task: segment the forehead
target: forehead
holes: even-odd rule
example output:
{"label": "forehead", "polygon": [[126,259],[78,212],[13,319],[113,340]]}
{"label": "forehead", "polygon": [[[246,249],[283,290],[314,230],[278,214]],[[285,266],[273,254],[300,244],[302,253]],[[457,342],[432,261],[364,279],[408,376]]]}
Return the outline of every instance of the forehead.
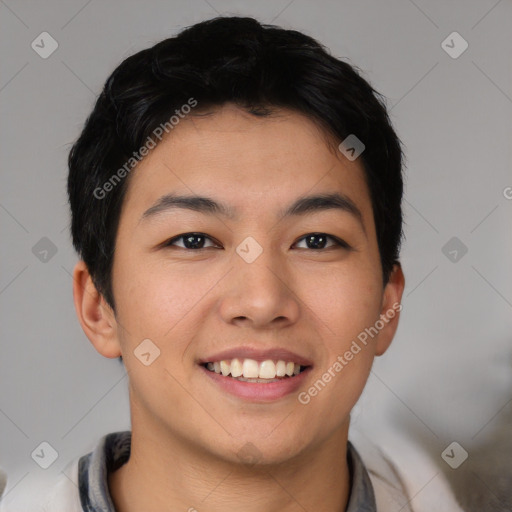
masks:
{"label": "forehead", "polygon": [[302,114],[282,108],[270,117],[257,117],[229,104],[204,113],[197,112],[184,118],[132,172],[123,208],[127,215],[140,215],[166,194],[171,193],[215,197],[232,208],[237,217],[241,214],[261,216],[264,209],[273,208],[282,212],[283,205],[291,204],[296,197],[313,194],[338,192],[350,197],[367,218],[371,205],[361,162],[347,160],[336,148],[336,141],[314,122]]}

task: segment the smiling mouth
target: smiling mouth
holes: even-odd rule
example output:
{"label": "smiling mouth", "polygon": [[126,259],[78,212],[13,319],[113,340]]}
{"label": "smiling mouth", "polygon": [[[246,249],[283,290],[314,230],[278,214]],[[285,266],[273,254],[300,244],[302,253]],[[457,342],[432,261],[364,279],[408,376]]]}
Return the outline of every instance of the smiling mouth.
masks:
{"label": "smiling mouth", "polygon": [[259,362],[253,359],[246,358],[244,359],[233,358],[235,359],[203,363],[202,366],[213,373],[219,374],[225,377],[231,378],[239,381],[253,383],[271,383],[293,378],[306,370],[310,366],[304,366],[292,361],[276,360],[267,360]]}

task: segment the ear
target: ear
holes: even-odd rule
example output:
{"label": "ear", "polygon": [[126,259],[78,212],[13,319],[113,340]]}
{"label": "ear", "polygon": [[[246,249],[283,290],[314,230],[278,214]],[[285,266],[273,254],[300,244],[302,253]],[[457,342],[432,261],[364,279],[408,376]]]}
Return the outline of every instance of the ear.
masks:
{"label": "ear", "polygon": [[109,358],[114,358],[121,355],[121,350],[117,334],[117,324],[114,313],[103,297],[97,290],[93,282],[87,267],[83,261],[79,261],[74,268],[73,277],[73,289],[74,303],[78,318],[84,332],[95,348],[102,356]]}
{"label": "ear", "polygon": [[379,356],[385,353],[392,341],[398,327],[400,312],[402,308],[401,304],[401,300],[405,284],[405,280],[400,263],[396,262],[391,273],[390,278],[384,289],[381,310],[380,319],[384,326],[380,330],[377,338],[376,349],[376,355]]}

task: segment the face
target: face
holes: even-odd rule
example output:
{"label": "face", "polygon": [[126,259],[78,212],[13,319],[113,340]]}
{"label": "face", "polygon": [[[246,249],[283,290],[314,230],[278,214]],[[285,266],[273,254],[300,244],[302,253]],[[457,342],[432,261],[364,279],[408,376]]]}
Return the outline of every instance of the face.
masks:
{"label": "face", "polygon": [[[363,390],[375,355],[384,352],[392,338],[394,319],[363,345],[360,334],[378,321],[402,292],[392,284],[384,289],[371,203],[360,161],[351,161],[329,149],[323,131],[300,114],[282,109],[277,117],[257,118],[227,104],[207,117],[187,116],[132,172],[120,219],[112,274],[116,311],[116,341],[129,374],[132,419],[140,428],[159,429],[172,437],[220,458],[237,462],[250,445],[254,456],[269,462],[284,461],[313,449],[348,426],[350,411]],[[225,372],[251,377],[266,378],[263,382],[240,381]],[[296,204],[299,199],[330,195],[332,201],[315,201]],[[210,201],[177,201],[176,196],[203,197]],[[275,372],[297,371],[300,363],[302,373],[277,377]]]}

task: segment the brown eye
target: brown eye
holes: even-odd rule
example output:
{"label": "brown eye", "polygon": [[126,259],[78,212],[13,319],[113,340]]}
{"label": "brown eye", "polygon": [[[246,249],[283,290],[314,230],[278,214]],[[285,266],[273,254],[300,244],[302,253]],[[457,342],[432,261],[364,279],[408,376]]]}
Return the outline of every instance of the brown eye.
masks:
{"label": "brown eye", "polygon": [[[208,248],[204,246],[206,240],[212,240],[211,238],[202,233],[185,233],[172,238],[165,243],[164,247],[174,246],[186,249],[194,250],[198,250]],[[183,240],[183,245],[181,246],[174,245],[177,240]]]}
{"label": "brown eye", "polygon": [[[304,240],[307,246],[306,248],[316,250],[329,249],[336,246],[345,248],[349,249],[350,247],[345,241],[336,237],[322,233],[311,233],[300,239],[300,241]],[[325,247],[328,240],[331,240],[335,243],[329,247]]]}

